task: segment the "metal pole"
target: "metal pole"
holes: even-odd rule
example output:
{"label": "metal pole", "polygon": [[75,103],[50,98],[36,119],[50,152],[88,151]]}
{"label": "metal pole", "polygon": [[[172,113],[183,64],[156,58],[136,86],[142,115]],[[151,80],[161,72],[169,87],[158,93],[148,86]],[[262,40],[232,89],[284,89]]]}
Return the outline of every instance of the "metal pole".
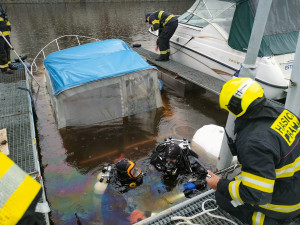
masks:
{"label": "metal pole", "polygon": [[[270,9],[273,0],[260,0],[258,3],[257,9],[251,34],[248,47],[247,52],[243,65],[239,74],[239,77],[250,77],[254,79],[256,75],[256,61],[265,28]],[[220,154],[217,163],[217,170],[221,170],[228,167],[231,163],[233,158],[228,146],[227,141],[225,134],[221,145]],[[228,134],[232,138],[234,138],[234,125],[235,117],[231,114],[229,114],[225,128]]]}
{"label": "metal pole", "polygon": [[270,9],[272,2],[272,0],[260,0],[258,3],[257,9],[253,26],[250,38],[246,56],[240,72],[239,75],[241,77],[250,77],[254,79],[256,76],[256,61],[260,47],[263,35],[267,21]]}
{"label": "metal pole", "polygon": [[299,117],[300,117],[300,106],[299,102],[300,96],[300,73],[299,75],[300,67],[299,63],[300,61],[300,36],[299,34],[298,39],[297,46],[294,60],[292,72],[290,80],[290,85],[288,89],[288,92],[285,105],[285,108],[289,110]]}

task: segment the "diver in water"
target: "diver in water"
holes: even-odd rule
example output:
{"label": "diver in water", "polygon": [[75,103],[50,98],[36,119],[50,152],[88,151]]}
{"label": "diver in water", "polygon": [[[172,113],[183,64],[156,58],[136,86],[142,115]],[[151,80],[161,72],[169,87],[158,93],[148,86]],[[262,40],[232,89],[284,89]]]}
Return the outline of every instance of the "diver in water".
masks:
{"label": "diver in water", "polygon": [[99,182],[98,181],[95,185],[95,191],[97,194],[101,194],[101,192],[104,192],[108,184],[111,184],[118,192],[122,193],[126,192],[130,189],[140,185],[143,183],[143,175],[142,171],[138,168],[134,162],[129,160],[125,158],[119,160],[116,164],[108,166],[105,166],[99,174],[97,178]]}
{"label": "diver in water", "polygon": [[95,194],[99,195],[103,195],[101,202],[101,213],[103,216],[104,223],[107,225],[127,225],[135,223],[141,220],[146,218],[143,213],[137,209],[137,205],[133,202],[132,197],[133,193],[128,192],[135,187],[141,185],[143,182],[143,173],[136,165],[133,161],[123,158],[116,163],[112,165],[106,166],[102,169],[102,172],[98,174],[97,179],[98,180],[94,187]]}
{"label": "diver in water", "polygon": [[[189,141],[185,139],[181,140],[174,139],[170,137],[171,138],[166,139],[164,143],[159,144],[153,152],[151,156],[151,160],[150,163],[159,171],[163,172],[163,182],[168,185],[175,186],[178,182],[178,178],[183,181],[183,185],[184,193],[186,197],[191,197],[198,192],[206,188],[206,183],[205,179],[207,174],[207,171],[198,159],[198,155],[192,150],[191,150],[189,145]],[[181,145],[176,144],[175,141],[181,142]]]}

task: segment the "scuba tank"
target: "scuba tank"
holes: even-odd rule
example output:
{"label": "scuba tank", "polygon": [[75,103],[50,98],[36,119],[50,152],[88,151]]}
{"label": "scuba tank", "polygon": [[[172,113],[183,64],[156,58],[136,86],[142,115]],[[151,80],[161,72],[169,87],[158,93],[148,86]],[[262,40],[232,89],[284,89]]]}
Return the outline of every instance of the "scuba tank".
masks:
{"label": "scuba tank", "polygon": [[110,166],[105,166],[99,174],[98,173],[97,180],[98,180],[94,186],[94,193],[97,194],[103,194],[107,187],[110,181],[111,177],[111,173],[112,167]]}

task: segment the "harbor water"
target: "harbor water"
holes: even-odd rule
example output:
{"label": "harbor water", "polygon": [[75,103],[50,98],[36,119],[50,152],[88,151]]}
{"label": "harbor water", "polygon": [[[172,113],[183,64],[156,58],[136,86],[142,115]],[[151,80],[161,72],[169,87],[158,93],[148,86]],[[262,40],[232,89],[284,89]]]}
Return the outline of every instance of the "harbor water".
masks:
{"label": "harbor water", "polygon": [[[51,209],[50,217],[53,224],[76,224],[76,214],[82,224],[102,224],[107,225],[130,224],[135,219],[130,217],[132,211],[137,210],[145,216],[150,216],[185,199],[180,186],[169,186],[163,183],[159,174],[150,166],[148,158],[157,145],[169,136],[180,139],[185,138],[191,140],[196,130],[207,124],[226,125],[227,113],[219,109],[217,96],[212,94],[194,91],[189,93],[184,97],[178,96],[176,92],[166,87],[162,95],[164,108],[145,113],[87,127],[67,128],[58,130],[52,111],[49,97],[45,88],[42,59],[36,62],[38,66],[37,79],[41,86],[39,91],[33,81],[36,116],[36,124],[41,163],[47,198]],[[26,53],[28,57],[27,61],[31,62],[35,56],[47,43],[60,36],[72,34],[93,37],[102,40],[116,38],[121,39],[130,45],[138,43],[148,50],[154,50],[156,38],[148,33],[149,24],[145,23],[144,14],[149,11],[164,10],[179,15],[185,12],[194,2],[193,0],[160,2],[96,3],[36,4],[10,4],[4,5],[12,26],[11,42],[18,53]],[[109,189],[101,195],[96,195],[93,190],[97,175],[104,165],[115,163],[123,157],[135,161],[145,174],[143,185],[122,194]],[[62,41],[61,46],[68,46],[69,39]],[[205,165],[212,169],[215,165]]]}

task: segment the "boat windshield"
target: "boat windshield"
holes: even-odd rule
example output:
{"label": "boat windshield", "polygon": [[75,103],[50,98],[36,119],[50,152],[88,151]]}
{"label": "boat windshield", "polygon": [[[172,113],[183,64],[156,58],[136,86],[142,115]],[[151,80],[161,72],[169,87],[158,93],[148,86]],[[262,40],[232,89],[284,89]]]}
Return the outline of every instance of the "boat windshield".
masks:
{"label": "boat windshield", "polygon": [[236,6],[236,0],[197,0],[191,8],[185,13],[178,18],[179,22],[200,27],[204,27],[211,23],[215,23],[221,26],[225,31],[229,33],[234,13]]}

